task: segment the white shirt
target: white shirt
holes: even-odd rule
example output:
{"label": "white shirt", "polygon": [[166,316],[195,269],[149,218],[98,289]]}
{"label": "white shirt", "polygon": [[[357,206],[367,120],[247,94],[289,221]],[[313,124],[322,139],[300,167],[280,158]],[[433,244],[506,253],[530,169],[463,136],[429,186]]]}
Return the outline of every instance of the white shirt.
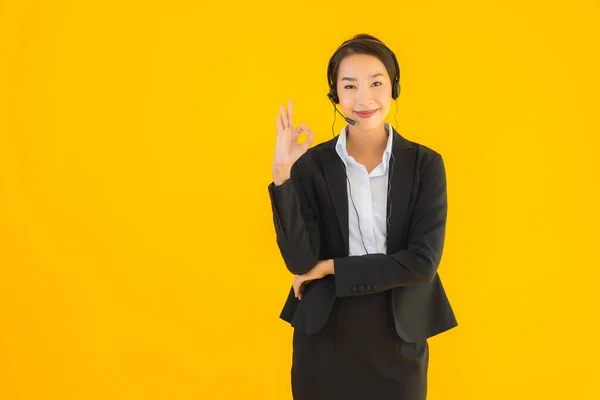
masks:
{"label": "white shirt", "polygon": [[[347,153],[346,143],[347,137],[347,124],[339,135],[336,145],[336,151],[346,166],[347,179],[349,229],[349,256],[366,254],[365,249],[369,254],[380,253],[386,254],[387,246],[386,239],[387,223],[386,219],[387,203],[389,162],[391,153],[393,134],[391,125],[385,123],[388,129],[388,141],[382,157],[381,163],[368,174],[366,168]],[[360,231],[358,225],[360,221]]]}

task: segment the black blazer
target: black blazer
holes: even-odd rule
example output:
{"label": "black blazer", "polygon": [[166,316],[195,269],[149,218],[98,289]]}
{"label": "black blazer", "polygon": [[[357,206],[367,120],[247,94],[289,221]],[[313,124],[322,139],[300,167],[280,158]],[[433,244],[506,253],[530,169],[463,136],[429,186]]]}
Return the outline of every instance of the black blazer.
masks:
{"label": "black blazer", "polygon": [[447,198],[445,168],[441,155],[427,146],[407,140],[392,128],[394,161],[390,165],[394,174],[388,174],[390,188],[387,209],[390,220],[386,253],[349,256],[349,233],[347,183],[342,161],[334,149],[338,137],[312,147],[295,162],[291,170],[291,177],[280,186],[268,185],[278,246],[288,270],[297,276],[312,269],[319,260],[334,259],[335,274],[305,284],[302,300],[297,300],[292,287],[279,317],[307,334],[312,334],[324,327],[336,297],[366,295],[392,289],[391,302],[397,332],[405,341],[412,342],[428,338],[458,325],[438,272],[443,250],[447,212]]}

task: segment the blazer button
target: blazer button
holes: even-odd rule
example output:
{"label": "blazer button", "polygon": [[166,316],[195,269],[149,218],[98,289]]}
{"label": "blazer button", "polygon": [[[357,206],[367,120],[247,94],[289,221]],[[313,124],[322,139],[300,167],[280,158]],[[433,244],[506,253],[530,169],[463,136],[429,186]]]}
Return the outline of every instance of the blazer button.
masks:
{"label": "blazer button", "polygon": [[359,289],[358,288],[356,285],[353,285],[351,289],[353,291],[351,292],[357,293]]}
{"label": "blazer button", "polygon": [[364,292],[365,291],[365,287],[364,285],[360,285],[359,288],[360,292]]}
{"label": "blazer button", "polygon": [[367,291],[371,291],[373,290],[373,286],[372,285],[368,285],[366,286],[367,290]]}

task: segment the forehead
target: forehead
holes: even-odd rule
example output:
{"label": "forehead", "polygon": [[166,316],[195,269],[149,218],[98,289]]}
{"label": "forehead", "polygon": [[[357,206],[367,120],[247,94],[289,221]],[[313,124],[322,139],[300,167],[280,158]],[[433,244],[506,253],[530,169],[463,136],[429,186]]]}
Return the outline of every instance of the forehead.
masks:
{"label": "forehead", "polygon": [[389,77],[384,64],[376,57],[368,54],[353,54],[344,58],[339,65],[338,74],[338,79],[342,79],[343,77],[364,78],[370,78],[372,74],[383,73],[385,77]]}

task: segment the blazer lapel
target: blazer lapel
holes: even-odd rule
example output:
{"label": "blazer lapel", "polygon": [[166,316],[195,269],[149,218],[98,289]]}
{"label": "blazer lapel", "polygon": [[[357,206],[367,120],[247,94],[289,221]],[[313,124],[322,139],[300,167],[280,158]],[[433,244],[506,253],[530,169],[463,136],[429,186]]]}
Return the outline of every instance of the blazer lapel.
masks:
{"label": "blazer lapel", "polygon": [[349,254],[349,231],[348,208],[347,180],[343,162],[340,158],[335,149],[335,145],[338,137],[334,138],[327,143],[329,151],[325,153],[322,159],[322,166],[329,191],[335,210],[344,242],[344,255]]}
{"label": "blazer lapel", "polygon": [[[387,215],[390,222],[389,227],[387,253],[397,252],[400,246],[405,221],[413,183],[414,165],[416,157],[416,149],[413,144],[402,136],[392,127],[393,136],[392,148],[393,158],[390,159],[390,169],[388,175],[389,195],[387,203]],[[324,174],[344,241],[344,255],[349,253],[349,231],[347,181],[343,163],[335,149],[338,137],[337,136],[327,142],[326,146],[329,151],[325,152],[321,160]]]}
{"label": "blazer lapel", "polygon": [[389,195],[387,203],[387,213],[390,223],[388,227],[387,253],[390,254],[399,251],[403,234],[406,230],[403,225],[409,221],[406,221],[408,207],[413,183],[416,155],[416,149],[414,145],[402,136],[392,127],[394,135],[392,146],[393,159],[390,159],[390,170],[388,175]]}

